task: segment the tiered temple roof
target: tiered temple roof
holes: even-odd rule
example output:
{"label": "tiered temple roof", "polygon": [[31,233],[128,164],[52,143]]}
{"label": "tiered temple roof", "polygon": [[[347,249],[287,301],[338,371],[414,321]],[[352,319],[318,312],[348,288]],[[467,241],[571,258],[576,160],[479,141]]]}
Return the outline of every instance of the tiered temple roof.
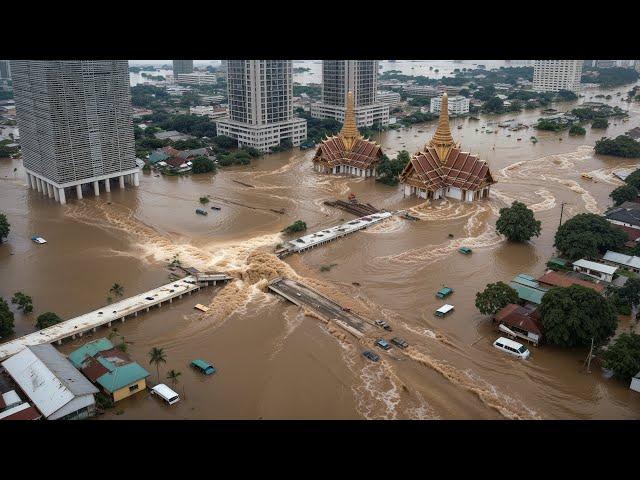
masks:
{"label": "tiered temple roof", "polygon": [[421,151],[414,154],[400,175],[400,181],[432,192],[445,187],[456,187],[462,190],[477,190],[494,183],[487,163],[481,160],[475,155],[462,151],[459,145],[455,145],[449,128],[448,115],[448,97],[445,92],[442,98],[439,122],[435,134],[428,144]]}
{"label": "tiered temple roof", "polygon": [[314,163],[320,163],[332,169],[335,165],[346,165],[366,170],[373,167],[378,163],[382,153],[381,146],[375,142],[364,138],[360,135],[357,129],[353,103],[353,93],[348,91],[344,124],[339,134],[325,139],[319,144],[314,159]]}

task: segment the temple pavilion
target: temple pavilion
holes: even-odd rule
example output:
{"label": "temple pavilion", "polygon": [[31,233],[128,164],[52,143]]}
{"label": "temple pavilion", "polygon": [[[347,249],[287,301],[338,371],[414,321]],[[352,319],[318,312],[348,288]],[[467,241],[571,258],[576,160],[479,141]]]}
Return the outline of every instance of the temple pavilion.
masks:
{"label": "temple pavilion", "polygon": [[488,197],[490,185],[496,183],[492,176],[487,163],[479,159],[477,155],[462,151],[460,145],[455,144],[449,127],[448,108],[448,95],[444,93],[442,99],[438,126],[433,137],[423,150],[414,154],[400,175],[400,181],[404,187],[405,196],[415,196],[426,199],[438,199],[446,197],[469,202]]}
{"label": "temple pavilion", "polygon": [[364,138],[358,132],[354,110],[353,93],[348,91],[344,123],[342,128],[338,135],[325,138],[318,146],[313,162],[315,171],[323,173],[342,174],[376,178],[376,168],[382,155],[381,146],[375,142]]}

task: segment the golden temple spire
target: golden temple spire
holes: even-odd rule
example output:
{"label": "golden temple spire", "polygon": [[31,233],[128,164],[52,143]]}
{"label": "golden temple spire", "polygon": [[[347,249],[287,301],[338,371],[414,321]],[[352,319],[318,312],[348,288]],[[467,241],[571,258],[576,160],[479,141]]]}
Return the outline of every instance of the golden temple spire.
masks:
{"label": "golden temple spire", "polygon": [[437,154],[441,162],[444,163],[449,150],[455,145],[449,126],[448,109],[448,96],[446,92],[442,96],[441,101],[440,112],[438,125],[433,137],[430,141],[427,146],[435,148]]}
{"label": "golden temple spire", "polygon": [[339,135],[342,139],[345,146],[346,150],[351,150],[357,139],[361,138],[357,128],[356,120],[354,110],[354,103],[353,94],[350,90],[347,94],[347,98],[346,107],[343,125]]}

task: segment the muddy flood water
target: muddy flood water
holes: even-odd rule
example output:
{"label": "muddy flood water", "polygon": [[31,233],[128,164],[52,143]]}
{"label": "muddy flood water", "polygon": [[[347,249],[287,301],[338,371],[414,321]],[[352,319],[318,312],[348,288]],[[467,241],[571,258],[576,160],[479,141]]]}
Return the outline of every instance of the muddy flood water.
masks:
{"label": "muddy flood water", "polygon": [[[429,203],[404,197],[401,189],[358,178],[326,176],[312,171],[312,150],[267,155],[248,166],[221,170],[218,174],[175,177],[142,174],[140,187],[71,199],[65,207],[27,188],[20,160],[0,159],[0,207],[11,223],[10,237],[0,248],[0,293],[6,300],[19,289],[34,297],[34,314],[16,314],[16,335],[33,332],[36,314],[51,310],[66,319],[103,306],[112,283],[120,283],[128,296],[168,282],[167,263],[177,254],[183,265],[228,272],[235,279],[225,286],[212,287],[117,326],[116,340],[123,336],[131,356],[151,372],[151,381],[156,382],[156,369],[147,362],[150,348],[163,347],[168,361],[159,368],[162,382],[171,368],[182,372],[176,387],[184,400],[169,408],[145,391],[119,403],[99,419],[640,419],[640,396],[618,380],[604,378],[599,368],[584,372],[585,349],[563,350],[545,346],[534,348],[528,361],[514,360],[491,347],[498,334],[474,306],[475,293],[492,281],[510,281],[518,272],[541,276],[547,259],[554,255],[553,238],[559,219],[561,202],[566,202],[565,219],[582,212],[601,212],[611,204],[607,194],[620,183],[610,172],[638,164],[634,160],[595,156],[592,147],[602,133],[587,129],[586,137],[530,130],[483,133],[480,126],[512,117],[531,124],[540,115],[536,112],[451,121],[454,139],[489,163],[497,182],[488,200],[468,205],[451,200]],[[266,291],[266,283],[279,275],[301,280],[341,304],[370,319],[386,319],[411,346],[403,353],[394,348],[375,364],[361,357],[362,350],[372,349],[373,336],[359,341]],[[397,217],[314,250],[280,260],[271,253],[286,237],[279,230],[301,218],[312,232],[354,217],[322,204],[326,200],[345,197],[352,191],[361,201],[392,210],[409,207],[422,221],[408,221]],[[525,245],[509,244],[494,231],[498,210],[516,199],[526,202],[542,222],[542,235]],[[383,133],[378,139],[390,157],[403,148],[413,153],[430,139],[436,123]],[[615,96],[610,102],[631,109],[629,122],[613,121],[605,135],[614,136],[640,124],[640,106],[621,103]],[[454,313],[442,319],[432,316],[441,303],[434,294],[444,284],[453,288]],[[195,357],[211,361],[219,371],[207,378],[187,367]],[[193,212],[205,194],[221,209],[203,217]],[[110,334],[107,328],[59,347],[65,354],[88,340]],[[47,245],[36,245],[29,240],[34,233],[47,238]],[[206,315],[192,309],[197,302],[211,306]],[[456,252],[461,245],[473,248],[469,257]],[[320,272],[321,265],[336,264],[330,271]],[[580,178],[587,171],[594,180]],[[528,138],[537,135],[537,145]]]}

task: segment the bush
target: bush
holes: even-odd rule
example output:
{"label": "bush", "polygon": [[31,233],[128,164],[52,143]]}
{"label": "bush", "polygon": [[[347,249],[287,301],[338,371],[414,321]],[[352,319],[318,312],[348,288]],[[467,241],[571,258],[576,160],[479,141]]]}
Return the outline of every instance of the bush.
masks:
{"label": "bush", "polygon": [[210,202],[209,198],[205,196],[199,198],[200,203],[204,205],[205,204]]}
{"label": "bush", "polygon": [[572,125],[569,130],[569,135],[576,136],[581,136],[586,134],[586,129],[579,125]]}
{"label": "bush", "polygon": [[594,119],[591,125],[591,128],[598,129],[606,129],[609,125],[608,121],[604,118],[597,118],[595,119]]}
{"label": "bush", "polygon": [[288,233],[288,234],[295,233],[306,230],[307,226],[305,222],[300,220],[295,221],[295,222],[284,229],[283,232]]}
{"label": "bush", "polygon": [[7,237],[10,231],[10,223],[9,223],[5,214],[0,213],[0,243]]}
{"label": "bush", "polygon": [[16,292],[13,297],[11,301],[14,304],[18,304],[18,308],[22,310],[24,314],[25,313],[29,313],[33,311],[33,306],[31,297],[21,292]]}
{"label": "bush", "polygon": [[62,320],[59,316],[52,312],[47,312],[42,314],[37,317],[36,326],[39,329],[43,329],[62,322]]}

